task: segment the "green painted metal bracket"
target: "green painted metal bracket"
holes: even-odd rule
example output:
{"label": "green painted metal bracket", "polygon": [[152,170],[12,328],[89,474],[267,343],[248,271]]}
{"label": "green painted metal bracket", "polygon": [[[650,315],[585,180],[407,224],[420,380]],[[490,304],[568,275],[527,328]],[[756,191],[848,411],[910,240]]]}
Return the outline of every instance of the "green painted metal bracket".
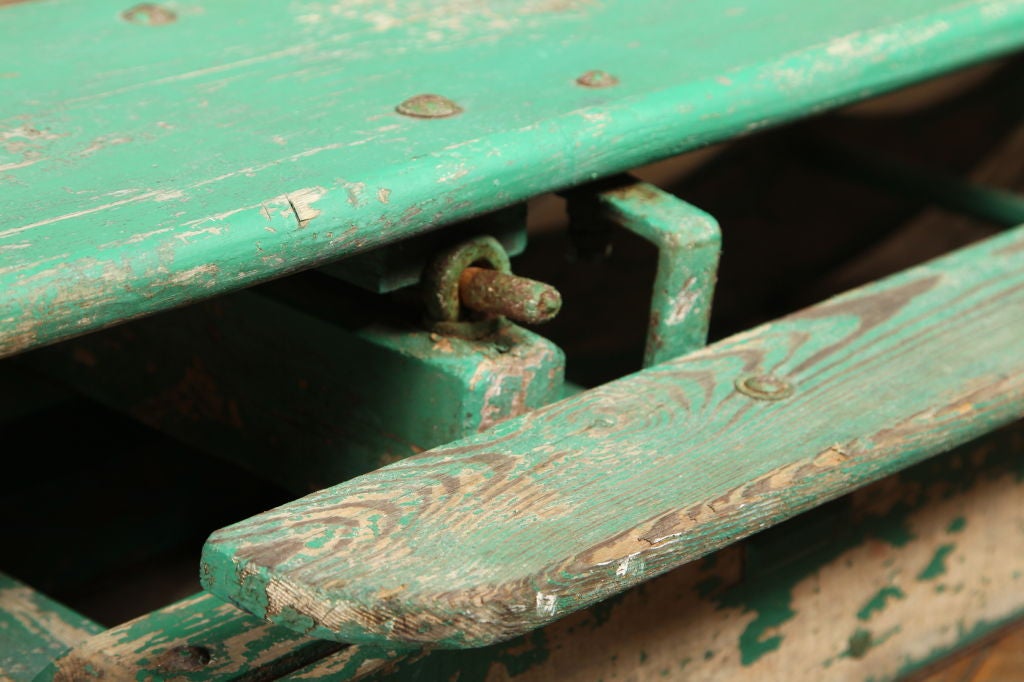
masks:
{"label": "green painted metal bracket", "polygon": [[497,333],[476,341],[432,334],[409,323],[420,313],[387,306],[383,298],[358,292],[327,277],[313,275],[271,285],[258,292],[244,292],[95,334],[24,357],[35,367],[112,408],[128,414],[203,451],[232,460],[299,493],[315,490],[478,431],[561,398],[565,358],[558,346],[512,323],[503,323]]}
{"label": "green painted metal bracket", "polygon": [[1004,227],[1013,227],[1024,223],[1024,197],[1007,190],[981,185],[875,151],[852,148],[835,144],[818,143],[804,150],[815,159],[825,163],[830,170],[851,176],[889,191],[893,191],[921,199],[956,212],[968,214]]}
{"label": "green painted metal bracket", "polygon": [[[658,250],[658,260],[651,302],[651,310],[644,356],[645,367],[669,360],[700,348],[706,344],[712,300],[721,246],[721,235],[717,222],[707,213],[652,185],[624,176],[580,188],[566,193],[573,223],[596,221],[618,225],[637,234],[652,243]],[[578,230],[602,232],[602,225],[573,225]]]}
{"label": "green painted metal bracket", "polygon": [[12,682],[19,682],[31,680],[56,657],[104,629],[97,624],[7,575],[0,573],[0,679]]}
{"label": "green painted metal bracket", "polygon": [[707,347],[497,426],[487,432],[392,465],[213,533],[203,551],[203,584],[208,590],[276,623],[320,637],[359,642],[435,643],[447,647],[475,647],[519,635],[998,427],[1024,415],[1024,226]]}

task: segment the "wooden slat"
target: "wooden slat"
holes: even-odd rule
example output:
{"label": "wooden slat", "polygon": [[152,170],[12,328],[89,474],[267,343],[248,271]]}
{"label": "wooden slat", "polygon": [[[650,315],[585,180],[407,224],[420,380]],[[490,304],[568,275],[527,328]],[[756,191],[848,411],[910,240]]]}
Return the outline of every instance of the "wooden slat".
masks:
{"label": "wooden slat", "polygon": [[355,680],[400,655],[393,648],[348,646],[305,637],[262,621],[206,593],[201,593],[135,619],[85,640],[42,672],[36,680],[71,681],[91,680],[170,679],[198,682],[206,680],[277,679],[319,661],[335,661],[332,654],[349,663],[347,668],[334,662],[338,680]]}
{"label": "wooden slat", "polygon": [[[983,638],[1024,614],[1024,479],[1019,472],[1024,448],[1024,420],[1003,429],[866,486],[830,504],[667,573],[622,594],[515,639],[478,650],[435,650],[414,663],[409,658],[388,682],[431,680],[467,682],[592,682],[599,680],[638,682],[862,682],[896,680]],[[952,676],[940,682],[969,682]],[[1000,682],[1021,682],[1011,675]]]}
{"label": "wooden slat", "polygon": [[[52,0],[3,6],[0,39],[0,357],[312,266],[535,196],[876,93],[1019,48],[1024,44],[1024,0],[827,0],[810,8],[804,0],[737,1],[725,8],[719,0],[502,0],[486,4],[431,0],[325,3],[300,0],[283,7],[236,0],[190,5],[142,3],[132,12],[126,0]],[[463,113],[433,121],[399,115],[395,106],[421,92],[455,99]],[[608,87],[590,87],[576,80],[593,69],[609,71]],[[85,76],[68,64],[89,64]]]}
{"label": "wooden slat", "polygon": [[[713,345],[707,349],[649,369],[501,425],[483,434],[412,458],[215,532],[204,549],[203,578],[206,588],[272,621],[321,637],[355,641],[437,642],[450,647],[477,646],[525,632],[1009,421],[1024,412],[1024,227]],[[760,400],[739,389],[750,376],[770,376],[791,386],[792,394],[780,400]]]}
{"label": "wooden slat", "polygon": [[103,629],[100,625],[56,602],[15,579],[0,573],[0,682],[15,682],[31,680],[54,658]]}

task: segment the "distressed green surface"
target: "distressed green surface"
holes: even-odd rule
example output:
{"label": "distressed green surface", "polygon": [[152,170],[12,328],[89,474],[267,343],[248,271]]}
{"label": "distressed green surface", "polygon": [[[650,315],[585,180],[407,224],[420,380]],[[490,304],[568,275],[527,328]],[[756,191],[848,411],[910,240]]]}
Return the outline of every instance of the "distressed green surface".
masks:
{"label": "distressed green surface", "polygon": [[[336,680],[353,680],[399,655],[397,650],[378,647],[352,647],[308,638],[266,623],[206,593],[200,593],[104,632],[86,641],[42,671],[36,679],[40,682],[52,680],[180,680],[277,679],[317,661],[340,655],[354,664],[347,674],[335,676]],[[181,666],[174,650],[184,646],[201,647],[209,654],[206,665]],[[365,664],[364,670],[358,676],[355,669]]]}
{"label": "distressed green surface", "polygon": [[[175,4],[176,21],[155,25],[126,22],[123,0],[39,0],[0,7],[0,356],[309,267],[560,187],[570,186],[704,144],[834,106],[1020,47],[1024,40],[1024,0],[893,0],[864,2],[780,0],[723,4],[717,0],[500,0],[485,6],[457,1],[411,0],[385,5],[359,0],[331,4],[302,0],[275,7],[239,0]],[[402,117],[393,108],[412,95],[428,92],[450,97],[464,110],[458,117],[431,120]],[[575,78],[597,68],[613,74],[619,84],[605,88],[581,87]]]}
{"label": "distressed green surface", "polygon": [[0,680],[18,682],[30,680],[52,660],[91,635],[101,631],[102,627],[68,608],[50,599],[10,576],[0,573]]}
{"label": "distressed green surface", "polygon": [[329,278],[312,276],[273,285],[258,292],[244,292],[88,336],[29,357],[35,366],[108,406],[128,414],[203,451],[229,459],[301,495],[473,433],[561,397],[565,358],[555,344],[515,325],[507,323],[497,335],[477,341],[443,337],[409,325],[417,313],[391,309],[375,296],[362,300]]}
{"label": "distressed green surface", "polygon": [[[705,212],[652,185],[623,177],[609,181],[613,186],[596,193],[590,200],[598,204],[602,216],[648,240],[659,250],[644,355],[644,367],[667,361],[703,347],[707,341],[710,314],[721,246],[721,235],[717,222]],[[575,192],[569,201],[580,201]]]}
{"label": "distressed green surface", "polygon": [[[404,659],[395,675],[379,674],[372,679],[409,682],[457,679],[461,682],[496,682],[514,674],[517,682],[680,679],[755,682],[779,679],[804,682],[900,679],[1024,615],[1021,569],[1024,558],[1016,549],[1024,529],[1019,524],[1023,486],[1024,421],[890,476],[831,503],[527,635],[481,649],[435,651],[418,660]],[[957,574],[945,578],[946,591],[937,597],[915,578],[920,561],[951,540],[956,543]]]}
{"label": "distressed green surface", "polygon": [[[204,547],[203,578],[205,588],[273,621],[323,637],[355,641],[437,642],[450,648],[481,645],[525,632],[873,480],[1004,424],[1024,413],[1024,227],[715,344],[506,423],[485,433],[406,460],[216,532]],[[791,383],[793,395],[781,401],[756,400],[736,390],[738,379],[766,373]]]}

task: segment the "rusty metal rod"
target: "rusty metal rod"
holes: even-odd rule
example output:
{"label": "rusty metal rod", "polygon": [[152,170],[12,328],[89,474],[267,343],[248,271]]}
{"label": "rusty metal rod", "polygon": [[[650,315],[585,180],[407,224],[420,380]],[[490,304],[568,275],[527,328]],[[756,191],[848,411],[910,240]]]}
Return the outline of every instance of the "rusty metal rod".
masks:
{"label": "rusty metal rod", "polygon": [[553,319],[559,311],[562,302],[560,293],[553,287],[544,283],[495,270],[470,266],[464,269],[459,278],[459,294],[462,305],[477,312],[501,315],[518,322],[530,324],[539,324]]}

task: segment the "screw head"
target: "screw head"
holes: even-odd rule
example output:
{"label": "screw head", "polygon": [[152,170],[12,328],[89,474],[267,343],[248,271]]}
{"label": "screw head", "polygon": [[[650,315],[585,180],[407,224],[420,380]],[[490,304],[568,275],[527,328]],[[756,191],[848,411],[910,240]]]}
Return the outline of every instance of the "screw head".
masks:
{"label": "screw head", "polygon": [[576,83],[582,86],[590,88],[604,88],[611,87],[619,83],[618,78],[607,72],[600,70],[591,70],[583,74],[576,79]]}
{"label": "screw head", "polygon": [[153,26],[173,23],[177,18],[176,13],[169,9],[160,5],[149,3],[143,3],[134,6],[122,12],[121,16],[126,21],[137,24]]}
{"label": "screw head", "polygon": [[411,117],[432,119],[437,118],[445,118],[461,114],[463,109],[452,100],[437,94],[421,94],[409,98],[397,105],[396,110],[399,114]]}
{"label": "screw head", "polygon": [[770,375],[753,375],[739,378],[735,383],[735,388],[741,393],[749,397],[760,400],[775,401],[784,399],[792,395],[794,390],[793,385],[783,379]]}

